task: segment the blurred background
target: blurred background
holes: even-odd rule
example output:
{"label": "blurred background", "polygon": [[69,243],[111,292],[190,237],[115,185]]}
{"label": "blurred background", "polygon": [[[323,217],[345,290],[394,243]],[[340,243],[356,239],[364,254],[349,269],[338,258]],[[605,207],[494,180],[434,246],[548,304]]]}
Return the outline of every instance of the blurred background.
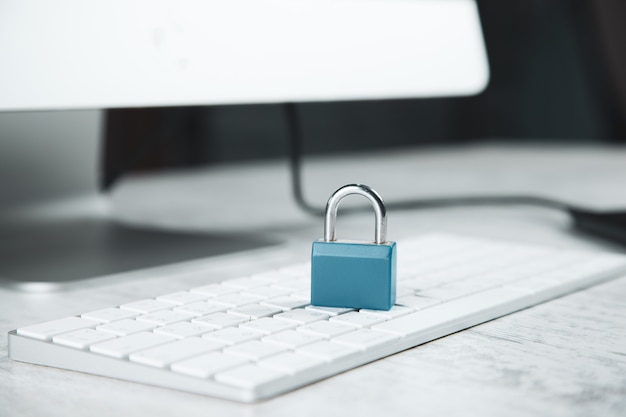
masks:
{"label": "blurred background", "polygon": [[[478,96],[459,98],[313,103],[297,104],[301,128],[304,154],[323,154],[419,145],[438,146],[488,140],[548,143],[624,143],[626,139],[626,53],[626,3],[619,0],[556,0],[548,2],[537,0],[519,0],[511,1],[477,0],[488,53],[491,75],[487,89]],[[127,172],[148,171],[169,167],[197,166],[218,162],[270,159],[287,156],[288,150],[288,131],[284,109],[280,104],[144,108],[108,110],[105,115],[101,185],[106,189]]]}
{"label": "blurred background", "polygon": [[[110,265],[109,254],[118,252],[134,261],[140,248],[150,261],[155,260],[145,242],[161,244],[162,253],[173,253],[170,238],[154,239],[153,231],[204,232],[208,241],[199,246],[203,255],[229,252],[224,238],[240,232],[264,239],[277,232],[279,242],[300,238],[307,242],[318,235],[321,221],[306,212],[321,211],[329,195],[341,185],[358,182],[373,186],[389,204],[440,197],[532,195],[596,210],[622,210],[626,205],[622,179],[626,177],[623,145],[626,138],[626,3],[622,0],[513,0],[507,1],[477,0],[489,63],[490,80],[485,90],[473,97],[263,104],[1,112],[0,122],[0,265],[17,260],[15,276],[23,275],[20,268],[32,257],[28,244],[36,243],[42,259],[62,259],[56,250],[63,241],[71,260],[60,264],[72,266],[75,259],[93,259],[86,255],[75,256],[78,250],[93,255],[94,265]],[[512,219],[509,211],[473,212],[464,207],[463,214],[477,216],[473,222],[440,209],[432,218],[405,210],[404,230],[389,228],[396,235],[433,229],[467,233],[480,232],[484,216]],[[566,241],[570,218],[565,213],[542,210],[531,222],[538,238],[548,232]],[[129,228],[142,228],[132,250],[124,246]],[[233,236],[231,248],[255,243],[252,237]],[[294,169],[294,142],[304,157],[301,171]],[[112,272],[76,271],[75,277],[105,275]],[[367,239],[371,232],[359,226],[359,217],[353,225],[365,235],[350,238]],[[302,199],[293,199],[298,183],[302,184]],[[38,269],[48,278],[51,268],[43,264]],[[55,265],[61,276],[71,275]]]}

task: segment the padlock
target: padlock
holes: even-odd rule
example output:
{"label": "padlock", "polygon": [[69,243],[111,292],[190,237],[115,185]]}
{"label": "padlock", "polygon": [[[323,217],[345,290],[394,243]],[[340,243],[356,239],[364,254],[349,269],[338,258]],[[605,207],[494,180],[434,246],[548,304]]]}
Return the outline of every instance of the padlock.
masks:
{"label": "padlock", "polygon": [[[368,186],[360,184],[351,184],[340,188],[329,198],[326,208],[323,239],[313,242],[311,265],[311,303],[316,306],[341,307],[388,310],[394,305],[396,294],[396,243],[386,241],[386,228],[387,224],[386,209],[383,201],[379,194]],[[366,242],[343,240],[337,240],[335,228],[338,205],[344,197],[354,194],[361,195],[368,199],[374,208],[375,216],[375,238],[373,242]]]}

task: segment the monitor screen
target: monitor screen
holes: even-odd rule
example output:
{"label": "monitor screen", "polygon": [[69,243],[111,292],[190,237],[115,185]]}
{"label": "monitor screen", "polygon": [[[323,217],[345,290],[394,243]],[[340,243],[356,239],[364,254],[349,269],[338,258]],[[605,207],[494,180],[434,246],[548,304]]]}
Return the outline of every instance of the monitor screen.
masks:
{"label": "monitor screen", "polygon": [[487,86],[488,66],[476,4],[471,0],[186,0],[174,2],[161,0],[112,0],[94,3],[77,0],[39,1],[35,0],[9,1],[0,3],[0,110],[39,110],[181,105],[426,97],[475,94]]}
{"label": "monitor screen", "polygon": [[0,234],[7,237],[0,246],[0,285],[4,280],[19,282],[18,287],[37,290],[55,288],[63,282],[104,276],[269,244],[269,240],[258,236],[186,235],[169,230],[138,229],[121,224],[111,213],[108,201],[96,184],[102,152],[102,109],[203,105],[276,103],[432,97],[476,94],[486,87],[489,72],[477,8],[474,0],[176,0],[111,0],[100,2],[77,0],[3,0],[0,7],[0,176],[11,179],[0,186]]}

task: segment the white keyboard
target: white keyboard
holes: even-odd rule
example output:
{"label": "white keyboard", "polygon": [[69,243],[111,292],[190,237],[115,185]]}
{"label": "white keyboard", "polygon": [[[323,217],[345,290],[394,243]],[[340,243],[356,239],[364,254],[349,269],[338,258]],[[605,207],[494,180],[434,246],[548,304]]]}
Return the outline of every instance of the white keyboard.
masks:
{"label": "white keyboard", "polygon": [[309,306],[310,265],[298,265],[164,295],[25,327],[9,332],[9,356],[15,360],[89,373],[238,401],[251,402],[271,397],[449,334],[619,276],[626,270],[626,257],[620,255],[573,252],[448,235],[434,235],[398,242],[398,283],[397,304],[389,311],[373,311]]}

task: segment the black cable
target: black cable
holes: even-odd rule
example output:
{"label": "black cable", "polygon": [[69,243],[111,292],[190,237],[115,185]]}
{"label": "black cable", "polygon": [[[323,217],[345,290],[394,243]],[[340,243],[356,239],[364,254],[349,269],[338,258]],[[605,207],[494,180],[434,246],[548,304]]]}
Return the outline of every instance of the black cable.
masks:
{"label": "black cable", "polygon": [[301,165],[302,153],[302,141],[301,124],[295,103],[285,103],[283,107],[285,114],[289,146],[289,159],[292,193],[297,205],[304,211],[313,215],[324,215],[324,209],[319,209],[309,204],[304,197],[302,187],[302,170]]}
{"label": "black cable", "polygon": [[[462,196],[418,199],[390,202],[385,203],[389,210],[402,210],[436,208],[459,206],[519,205],[526,205],[542,207],[570,213],[582,210],[571,205],[553,199],[535,196],[523,195],[496,195],[492,196]],[[302,140],[301,123],[295,103],[285,103],[284,108],[288,134],[289,145],[289,157],[292,188],[293,195],[297,205],[304,211],[313,215],[320,216],[324,214],[324,208],[313,206],[305,200],[302,185]],[[367,210],[368,207],[361,208],[351,207],[344,209],[343,213]]]}
{"label": "black cable", "polygon": [[[626,246],[626,211],[622,210],[599,212],[569,204],[553,199],[536,196],[522,195],[497,195],[493,196],[464,196],[416,199],[386,203],[387,210],[400,210],[438,208],[458,206],[526,205],[561,211],[569,215],[573,228],[579,231],[595,237],[600,237]],[[324,216],[325,208],[312,206],[304,199],[302,183],[302,136],[300,119],[295,103],[285,103],[284,107],[288,133],[291,177],[293,195],[298,206],[306,212],[316,216]],[[369,210],[369,207],[349,207],[342,210],[342,215],[344,214]]]}

